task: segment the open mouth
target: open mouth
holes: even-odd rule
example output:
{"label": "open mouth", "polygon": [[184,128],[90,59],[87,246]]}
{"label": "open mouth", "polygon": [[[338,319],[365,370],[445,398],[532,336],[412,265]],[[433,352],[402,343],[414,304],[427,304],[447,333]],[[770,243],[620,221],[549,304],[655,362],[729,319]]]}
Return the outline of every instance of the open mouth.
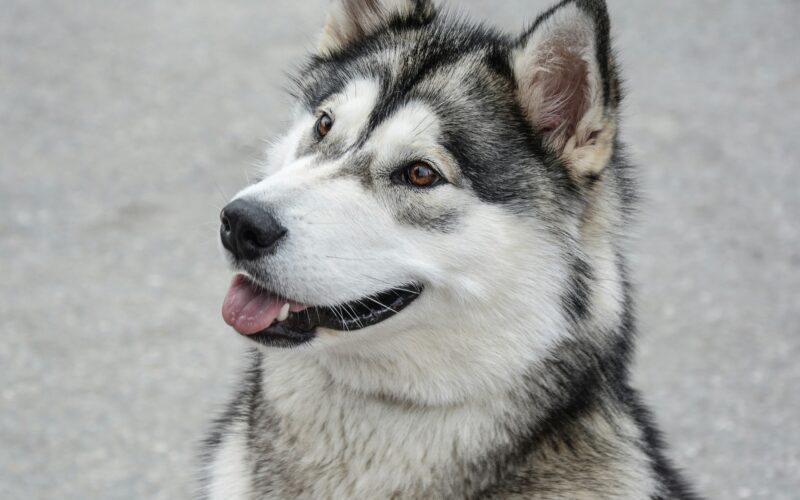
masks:
{"label": "open mouth", "polygon": [[398,313],[416,299],[422,291],[422,286],[417,284],[406,284],[353,301],[334,306],[315,306],[304,304],[282,297],[262,288],[245,276],[238,273],[233,279],[223,304],[222,313],[225,322],[241,334],[262,344],[273,346],[288,346],[301,344],[315,338],[317,326],[342,331],[358,330],[381,322]]}

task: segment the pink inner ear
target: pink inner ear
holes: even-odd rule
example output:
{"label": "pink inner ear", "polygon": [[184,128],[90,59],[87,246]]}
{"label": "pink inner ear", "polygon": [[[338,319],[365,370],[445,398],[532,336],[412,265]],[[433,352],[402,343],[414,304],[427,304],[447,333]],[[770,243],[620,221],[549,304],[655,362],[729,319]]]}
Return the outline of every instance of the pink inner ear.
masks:
{"label": "pink inner ear", "polygon": [[530,103],[531,118],[537,131],[548,136],[548,140],[557,148],[562,147],[567,140],[574,135],[578,124],[589,107],[588,68],[587,63],[579,54],[568,49],[569,44],[563,44],[563,40],[557,40],[561,43],[554,43],[542,50],[542,54],[535,65],[535,71],[530,84],[531,96],[534,101]]}

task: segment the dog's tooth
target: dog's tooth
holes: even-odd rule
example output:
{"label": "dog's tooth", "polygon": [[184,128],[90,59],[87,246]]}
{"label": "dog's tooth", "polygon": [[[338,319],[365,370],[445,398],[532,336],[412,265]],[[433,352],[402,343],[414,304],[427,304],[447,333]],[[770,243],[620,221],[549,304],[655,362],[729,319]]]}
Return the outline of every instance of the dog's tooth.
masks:
{"label": "dog's tooth", "polygon": [[283,321],[287,319],[289,314],[289,311],[290,305],[287,301],[282,307],[277,317],[277,321]]}

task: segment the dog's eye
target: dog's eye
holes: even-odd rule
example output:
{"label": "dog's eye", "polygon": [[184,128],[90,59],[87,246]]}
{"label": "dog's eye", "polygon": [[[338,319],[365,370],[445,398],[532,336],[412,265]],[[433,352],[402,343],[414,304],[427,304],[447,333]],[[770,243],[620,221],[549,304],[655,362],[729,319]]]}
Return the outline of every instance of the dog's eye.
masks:
{"label": "dog's eye", "polygon": [[419,161],[411,164],[405,168],[404,175],[406,182],[417,187],[431,187],[439,183],[442,179],[435,169],[426,162]]}
{"label": "dog's eye", "polygon": [[317,121],[315,128],[317,134],[320,139],[325,137],[330,131],[333,125],[333,120],[327,113],[323,113]]}

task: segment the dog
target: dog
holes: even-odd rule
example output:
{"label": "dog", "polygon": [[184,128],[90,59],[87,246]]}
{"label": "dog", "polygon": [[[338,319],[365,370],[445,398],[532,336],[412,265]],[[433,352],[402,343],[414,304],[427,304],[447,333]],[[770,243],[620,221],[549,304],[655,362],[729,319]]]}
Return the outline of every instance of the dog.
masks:
{"label": "dog", "polygon": [[315,52],[295,76],[293,124],[271,148],[258,180],[238,193],[221,213],[220,244],[234,275],[222,308],[223,318],[253,349],[235,396],[204,444],[202,497],[216,499],[599,499],[697,499],[666,456],[657,430],[628,378],[635,324],[626,259],[626,230],[636,203],[633,176],[617,132],[622,87],[610,40],[608,12],[603,0],[565,0],[545,11],[525,32],[512,37],[438,8],[428,0],[334,0]]}

